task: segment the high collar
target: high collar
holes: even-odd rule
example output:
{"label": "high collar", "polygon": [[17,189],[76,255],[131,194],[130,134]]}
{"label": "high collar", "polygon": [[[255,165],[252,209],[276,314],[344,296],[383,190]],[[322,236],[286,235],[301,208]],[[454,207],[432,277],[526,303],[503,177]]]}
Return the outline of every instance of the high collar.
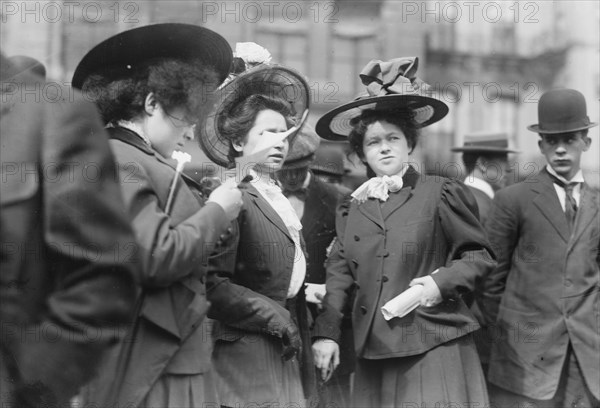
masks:
{"label": "high collar", "polygon": [[493,189],[491,185],[484,180],[475,176],[472,173],[468,175],[464,181],[465,185],[476,189],[481,191],[487,195],[491,199],[493,199],[495,194]]}
{"label": "high collar", "polygon": [[555,177],[559,180],[566,184],[575,183],[584,183],[584,180],[582,171],[580,168],[578,171],[573,177],[570,181],[561,176],[557,174],[553,168],[548,164],[546,166],[546,171],[550,174]]}

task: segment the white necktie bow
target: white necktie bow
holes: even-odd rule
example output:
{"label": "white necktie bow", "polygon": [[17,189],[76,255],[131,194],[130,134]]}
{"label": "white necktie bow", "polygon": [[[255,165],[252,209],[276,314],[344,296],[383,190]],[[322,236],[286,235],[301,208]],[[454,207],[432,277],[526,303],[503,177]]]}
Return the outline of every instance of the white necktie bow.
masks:
{"label": "white necktie bow", "polygon": [[386,175],[382,177],[374,177],[364,183],[355,190],[351,195],[354,199],[360,203],[367,201],[368,198],[376,198],[382,201],[386,201],[389,197],[388,191],[397,192],[403,187],[403,182],[402,177],[398,175],[390,176]]}

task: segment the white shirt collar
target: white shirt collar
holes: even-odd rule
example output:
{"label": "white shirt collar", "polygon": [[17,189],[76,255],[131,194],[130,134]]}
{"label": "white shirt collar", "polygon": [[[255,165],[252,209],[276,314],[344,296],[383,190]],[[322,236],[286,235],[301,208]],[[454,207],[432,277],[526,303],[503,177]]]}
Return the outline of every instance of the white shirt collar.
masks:
{"label": "white shirt collar", "polygon": [[471,187],[479,190],[486,194],[489,198],[493,199],[495,194],[493,189],[491,185],[484,180],[479,178],[475,176],[471,172],[464,181],[464,184]]}
{"label": "white shirt collar", "polygon": [[584,183],[584,180],[582,171],[580,168],[578,171],[571,180],[567,180],[563,177],[557,174],[553,168],[548,164],[546,167],[546,170],[555,177],[566,184],[577,182],[575,183]]}

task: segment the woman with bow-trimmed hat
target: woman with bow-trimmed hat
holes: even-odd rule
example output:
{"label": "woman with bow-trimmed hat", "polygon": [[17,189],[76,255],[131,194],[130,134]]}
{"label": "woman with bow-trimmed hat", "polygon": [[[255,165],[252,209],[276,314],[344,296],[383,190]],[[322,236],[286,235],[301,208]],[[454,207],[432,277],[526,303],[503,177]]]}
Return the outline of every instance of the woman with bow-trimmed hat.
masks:
{"label": "woman with bow-trimmed hat", "polygon": [[462,184],[448,179],[421,175],[408,161],[418,141],[418,130],[443,118],[449,110],[444,103],[425,95],[427,85],[416,77],[418,58],[400,58],[389,61],[371,61],[362,71],[361,78],[368,94],[328,112],[317,122],[316,130],[325,139],[348,140],[354,153],[366,164],[370,179],[353,192],[352,199],[340,208],[337,219],[337,239],[327,263],[326,295],[323,303],[325,310],[318,318],[313,332],[315,363],[322,376],[326,379],[339,362],[338,342],[342,312],[352,288],[357,289],[352,310],[357,361],[353,394],[354,407],[398,407],[407,404],[426,407],[470,403],[485,406],[488,400],[484,378],[471,333],[479,327],[461,296],[473,290],[478,279],[495,266],[490,247],[478,219],[474,198]]}
{"label": "woman with bow-trimmed hat", "polygon": [[[169,23],[141,27],[118,34],[97,45],[82,59],[74,73],[73,84],[95,100],[109,129],[110,143],[118,166],[119,178],[128,216],[135,232],[136,242],[130,244],[136,248],[140,269],[140,294],[128,337],[117,347],[85,394],[85,404],[90,406],[171,407],[197,407],[219,403],[210,363],[212,344],[206,333],[206,315],[208,307],[204,286],[205,268],[204,262],[241,208],[241,193],[232,182],[223,186],[207,197],[202,196],[200,187],[191,179],[180,173],[186,158],[182,151],[185,142],[193,138],[195,123],[201,120],[209,94],[228,76],[232,60],[230,47],[225,39],[213,31],[194,25]],[[175,168],[172,157],[180,161]]]}
{"label": "woman with bow-trimmed hat", "polygon": [[212,334],[216,338],[213,362],[218,378],[218,389],[223,407],[267,406],[303,407],[315,386],[315,379],[308,330],[307,312],[303,287],[306,271],[306,261],[301,231],[302,225],[291,204],[283,194],[276,180],[276,173],[283,165],[309,104],[309,88],[303,76],[294,70],[282,66],[259,63],[262,54],[269,54],[261,47],[245,43],[246,51],[239,44],[236,51],[238,66],[249,67],[220,89],[221,98],[209,116],[200,142],[203,150],[211,160],[224,167],[236,167],[242,181],[243,207],[234,226],[233,238],[210,259],[206,293],[211,304],[208,316],[217,320]]}

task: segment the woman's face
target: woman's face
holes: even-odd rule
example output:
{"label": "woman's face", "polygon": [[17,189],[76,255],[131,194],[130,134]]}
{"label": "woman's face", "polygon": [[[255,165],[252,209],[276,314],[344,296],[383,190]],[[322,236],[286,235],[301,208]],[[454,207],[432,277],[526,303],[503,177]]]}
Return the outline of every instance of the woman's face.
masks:
{"label": "woman's face", "polygon": [[378,176],[386,175],[390,176],[398,174],[408,162],[409,150],[406,138],[403,132],[399,127],[384,120],[378,120],[368,126],[363,142],[363,148],[364,160]]}
{"label": "woman's face", "polygon": [[158,103],[156,108],[148,118],[148,122],[146,128],[146,133],[150,141],[153,148],[165,158],[170,158],[173,151],[182,149],[185,143],[194,138],[194,125],[185,119],[185,110],[182,108],[175,108],[168,112]]}
{"label": "woman's face", "polygon": [[[261,146],[265,146],[271,144],[269,139],[276,139],[274,134],[264,133],[266,132],[279,133],[287,131],[287,124],[283,115],[278,112],[268,109],[260,111],[257,115],[252,127],[243,141],[239,143],[234,143],[234,148],[244,156],[247,156],[261,149]],[[277,142],[269,151],[262,161],[258,163],[258,167],[271,172],[279,170],[282,166],[288,152],[289,146],[289,142],[287,138],[285,140]]]}

